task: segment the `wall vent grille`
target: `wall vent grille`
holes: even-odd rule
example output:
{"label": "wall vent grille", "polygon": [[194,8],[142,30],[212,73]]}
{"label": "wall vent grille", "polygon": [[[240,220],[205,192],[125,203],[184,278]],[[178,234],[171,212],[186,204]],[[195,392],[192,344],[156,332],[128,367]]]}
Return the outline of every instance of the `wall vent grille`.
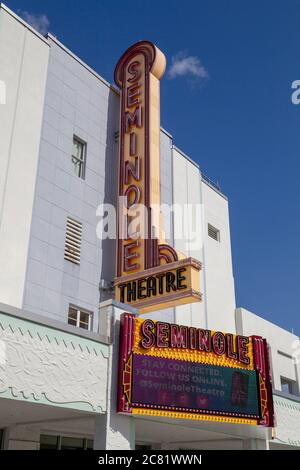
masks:
{"label": "wall vent grille", "polygon": [[79,222],[69,217],[67,219],[66,233],[65,244],[64,259],[76,264],[80,264],[81,246],[82,234],[82,224]]}
{"label": "wall vent grille", "polygon": [[220,231],[216,228],[210,224],[208,224],[208,235],[216,241],[220,242]]}

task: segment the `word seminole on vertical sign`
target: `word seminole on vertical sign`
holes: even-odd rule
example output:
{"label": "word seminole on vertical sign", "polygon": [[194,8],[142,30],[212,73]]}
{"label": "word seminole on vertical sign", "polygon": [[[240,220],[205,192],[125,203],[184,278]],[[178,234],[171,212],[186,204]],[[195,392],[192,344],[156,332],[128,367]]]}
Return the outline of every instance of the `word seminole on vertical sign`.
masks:
{"label": "word seminole on vertical sign", "polygon": [[115,81],[121,89],[119,182],[117,261],[117,270],[115,282],[117,300],[135,306],[141,313],[158,309],[201,300],[200,287],[200,262],[192,258],[187,258],[165,242],[161,224],[161,214],[156,214],[161,202],[160,197],[160,80],[165,70],[165,56],[155,45],[147,41],[142,41],[133,45],[122,55],[115,69]]}

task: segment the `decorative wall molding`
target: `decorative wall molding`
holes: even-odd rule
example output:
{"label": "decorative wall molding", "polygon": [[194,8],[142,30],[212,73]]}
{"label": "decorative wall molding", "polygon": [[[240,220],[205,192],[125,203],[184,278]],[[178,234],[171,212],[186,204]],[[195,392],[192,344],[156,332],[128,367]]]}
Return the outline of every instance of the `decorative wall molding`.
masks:
{"label": "decorative wall molding", "polygon": [[106,407],[107,370],[109,350],[107,345],[78,336],[1,313],[0,314],[0,397],[15,399],[93,412],[105,413]]}
{"label": "decorative wall molding", "polygon": [[300,429],[299,425],[300,421],[300,403],[296,401],[286,398],[279,396],[274,395],[274,401],[275,413],[277,425],[275,434],[275,438],[274,442],[278,442],[296,446],[300,446]]}

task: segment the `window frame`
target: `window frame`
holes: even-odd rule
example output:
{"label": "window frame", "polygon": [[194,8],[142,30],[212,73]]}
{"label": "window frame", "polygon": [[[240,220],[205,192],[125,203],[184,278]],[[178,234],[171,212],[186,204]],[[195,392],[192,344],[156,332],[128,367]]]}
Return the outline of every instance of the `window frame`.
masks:
{"label": "window frame", "polygon": [[[87,145],[87,143],[82,139],[76,135],[74,133],[73,138],[73,143],[71,161],[73,165],[73,171],[74,169],[74,165],[79,163],[79,173],[78,176],[74,170],[74,175],[78,178],[85,180],[86,166]],[[74,151],[73,153],[75,141],[82,145],[83,150],[82,153],[82,158],[78,158],[78,157],[74,155]]]}
{"label": "window frame", "polygon": [[[294,379],[289,379],[285,377],[280,375],[280,379],[281,391],[282,393],[292,395],[296,395],[295,390],[295,389],[297,386],[297,381],[293,380]],[[287,391],[283,390],[282,385],[287,385],[289,390]],[[283,383],[284,381],[284,384]]]}
{"label": "window frame", "polygon": [[[88,437],[85,435],[84,437],[73,434],[58,434],[54,431],[48,431],[46,432],[40,432],[39,444],[40,443],[41,445],[41,437],[44,436],[48,437],[51,436],[55,437],[57,442],[55,451],[56,450],[61,450],[63,437],[64,438],[69,438],[82,439],[83,441],[83,448],[78,448],[81,450],[89,450],[88,447],[88,441],[92,441],[94,444],[94,438],[92,437]],[[39,450],[43,450],[45,449],[41,449]]]}
{"label": "window frame", "polygon": [[4,450],[4,440],[5,432],[5,428],[0,428],[0,450]]}
{"label": "window frame", "polygon": [[[69,304],[68,315],[68,324],[77,328],[80,328],[86,331],[92,331],[93,323],[93,312],[75,305],[73,304]],[[76,325],[73,324],[69,322],[70,316],[70,309],[76,310]],[[81,313],[84,314],[88,315],[88,328],[84,328],[79,324],[83,323],[86,324],[86,322],[83,322],[80,318]]]}

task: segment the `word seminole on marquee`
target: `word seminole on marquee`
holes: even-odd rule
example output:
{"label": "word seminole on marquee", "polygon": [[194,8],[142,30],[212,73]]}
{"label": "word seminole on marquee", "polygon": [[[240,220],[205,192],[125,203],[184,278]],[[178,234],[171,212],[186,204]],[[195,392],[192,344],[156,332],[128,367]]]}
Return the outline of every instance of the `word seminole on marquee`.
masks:
{"label": "word seminole on marquee", "polygon": [[141,329],[143,337],[139,344],[145,349],[149,349],[155,346],[159,348],[173,348],[197,350],[208,353],[212,352],[219,356],[225,355],[229,358],[233,359],[245,364],[249,364],[250,360],[248,353],[249,338],[241,335],[235,335],[227,333],[217,332],[213,332],[209,330],[166,323],[167,322],[154,322],[149,319],[143,322]]}

